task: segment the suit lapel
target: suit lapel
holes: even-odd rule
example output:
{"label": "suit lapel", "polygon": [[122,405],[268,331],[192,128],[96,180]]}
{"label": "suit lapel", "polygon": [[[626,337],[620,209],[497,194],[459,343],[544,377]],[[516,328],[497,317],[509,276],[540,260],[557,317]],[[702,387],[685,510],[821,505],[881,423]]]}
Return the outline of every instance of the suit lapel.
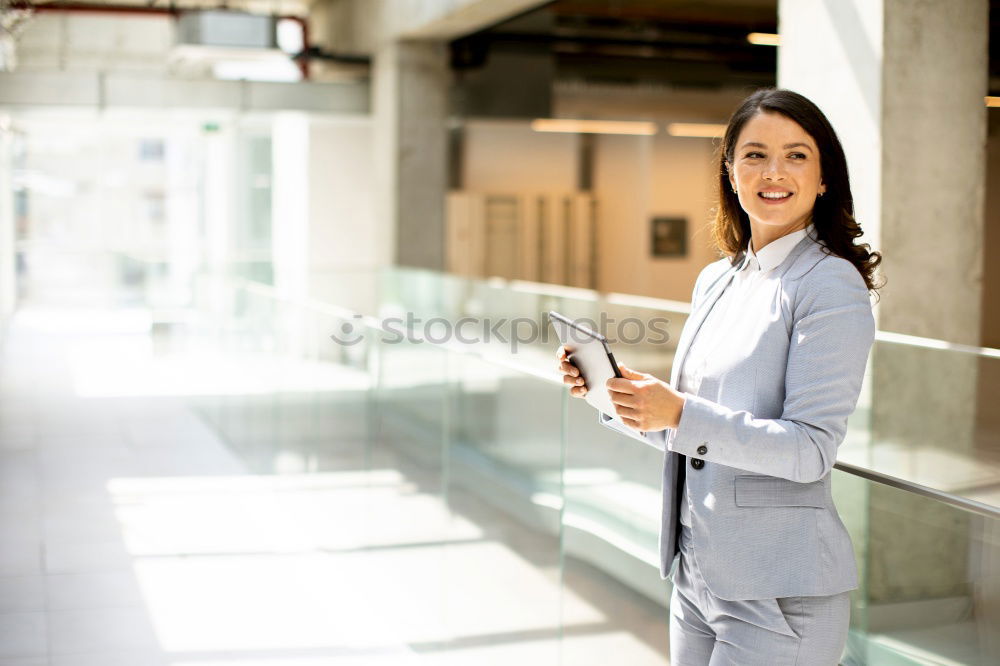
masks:
{"label": "suit lapel", "polygon": [[[684,328],[676,350],[671,370],[670,385],[676,389],[684,359],[696,334],[713,306],[733,278],[738,268],[742,263],[742,257],[735,267],[729,267],[723,275],[703,299],[696,311],[692,311]],[[810,233],[800,240],[780,265],[782,276],[794,263],[796,258],[815,242],[819,242],[814,227],[810,227]]]}
{"label": "suit lapel", "polygon": [[684,359],[693,340],[712,307],[721,295],[736,273],[737,267],[730,267],[721,279],[717,280],[708,294],[704,297],[696,310],[691,312],[689,319],[684,328],[674,356],[671,371],[670,385],[676,389]]}

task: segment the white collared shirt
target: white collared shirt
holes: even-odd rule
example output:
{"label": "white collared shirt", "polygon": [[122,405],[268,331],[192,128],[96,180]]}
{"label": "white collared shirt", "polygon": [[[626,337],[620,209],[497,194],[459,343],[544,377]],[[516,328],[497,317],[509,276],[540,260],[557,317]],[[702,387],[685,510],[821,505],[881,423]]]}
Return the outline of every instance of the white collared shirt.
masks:
{"label": "white collared shirt", "polygon": [[[754,302],[752,295],[769,277],[771,272],[781,264],[792,250],[814,227],[811,223],[804,228],[781,237],[769,243],[757,253],[753,253],[752,242],[748,246],[746,254],[731,281],[715,303],[699,329],[684,358],[676,389],[682,392],[697,394],[702,378],[703,369],[708,356],[722,341],[724,337],[741,328],[741,320],[748,316],[759,316],[760,312],[748,312],[745,304]],[[687,484],[685,475],[685,486],[681,501],[680,522],[684,525],[691,526],[687,494]]]}

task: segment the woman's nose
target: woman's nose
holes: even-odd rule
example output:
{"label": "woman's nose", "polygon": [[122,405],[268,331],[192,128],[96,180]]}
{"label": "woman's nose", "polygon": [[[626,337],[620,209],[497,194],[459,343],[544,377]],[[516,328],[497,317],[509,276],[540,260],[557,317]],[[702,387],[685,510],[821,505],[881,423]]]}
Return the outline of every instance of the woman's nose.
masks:
{"label": "woman's nose", "polygon": [[782,178],[784,174],[783,170],[783,166],[780,160],[775,158],[769,160],[764,164],[763,177],[772,180]]}

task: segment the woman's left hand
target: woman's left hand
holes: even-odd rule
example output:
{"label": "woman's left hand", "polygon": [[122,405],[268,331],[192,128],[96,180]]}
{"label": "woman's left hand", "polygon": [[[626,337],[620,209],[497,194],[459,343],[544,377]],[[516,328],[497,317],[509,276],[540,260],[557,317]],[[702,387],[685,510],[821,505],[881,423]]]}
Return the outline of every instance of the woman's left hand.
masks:
{"label": "woman's left hand", "polygon": [[606,385],[617,412],[625,424],[637,430],[645,432],[657,431],[678,426],[685,400],[684,395],[674,389],[667,383],[647,373],[639,373],[619,363],[619,368],[624,378],[610,378]]}

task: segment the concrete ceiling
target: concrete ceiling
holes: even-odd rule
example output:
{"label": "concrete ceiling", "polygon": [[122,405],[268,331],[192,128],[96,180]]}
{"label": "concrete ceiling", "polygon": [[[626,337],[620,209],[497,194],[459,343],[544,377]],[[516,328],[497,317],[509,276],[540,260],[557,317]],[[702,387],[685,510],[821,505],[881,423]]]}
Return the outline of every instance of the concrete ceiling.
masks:
{"label": "concrete ceiling", "polygon": [[453,65],[458,69],[473,70],[488,63],[491,53],[531,53],[555,60],[555,79],[596,83],[655,84],[701,88],[770,85],[776,81],[776,48],[752,45],[746,40],[749,32],[777,33],[777,0],[557,0],[545,6],[452,43]]}

